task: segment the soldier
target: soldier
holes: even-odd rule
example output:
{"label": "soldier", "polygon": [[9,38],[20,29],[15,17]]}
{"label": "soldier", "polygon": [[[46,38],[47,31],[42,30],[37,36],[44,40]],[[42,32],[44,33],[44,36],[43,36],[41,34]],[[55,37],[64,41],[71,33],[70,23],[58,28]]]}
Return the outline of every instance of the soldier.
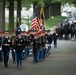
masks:
{"label": "soldier", "polygon": [[74,39],[75,27],[74,23],[72,23],[70,29],[71,27],[71,38]]}
{"label": "soldier", "polygon": [[20,66],[21,68],[22,64],[22,53],[25,47],[25,43],[23,37],[22,39],[21,34],[20,32],[15,40],[15,46],[16,54],[17,66],[18,68]]}
{"label": "soldier", "polygon": [[26,46],[26,31],[22,31],[21,36],[24,40],[25,42],[25,49],[23,50],[22,57],[23,61],[26,57],[27,58]]}
{"label": "soldier", "polygon": [[49,51],[51,50],[52,38],[52,33],[51,35],[50,30],[48,30],[48,39],[47,37],[48,43],[48,56],[51,52]]}
{"label": "soldier", "polygon": [[55,31],[53,34],[53,35],[54,47],[55,49],[57,46],[57,35]]}
{"label": "soldier", "polygon": [[5,34],[3,40],[2,47],[4,60],[4,67],[8,67],[9,54],[10,50],[11,41],[9,36],[9,32],[7,31],[5,31]]}
{"label": "soldier", "polygon": [[33,61],[37,63],[39,60],[39,48],[40,44],[39,46],[38,36],[35,36],[34,40],[33,41]]}
{"label": "soldier", "polygon": [[43,58],[43,54],[42,43],[42,35],[39,34],[38,36],[39,48],[39,60],[41,61]]}
{"label": "soldier", "polygon": [[31,39],[30,34],[31,33],[27,32],[26,39],[25,38],[26,46],[27,58],[29,55],[30,49]]}
{"label": "soldier", "polygon": [[48,39],[49,35],[48,37],[48,31],[46,29],[44,37],[45,37],[45,39],[46,43],[45,41],[46,53],[46,57],[48,54],[48,50],[49,52],[48,48],[49,44],[48,43]]}
{"label": "soldier", "polygon": [[15,46],[15,40],[16,36],[14,31],[13,34],[13,36],[11,38],[11,45],[12,53],[13,63],[15,63],[15,61],[16,55],[14,54],[16,54],[15,51],[14,44]]}
{"label": "soldier", "polygon": [[46,34],[42,33],[41,36],[41,43],[42,55],[41,55],[44,60],[46,56],[46,51],[45,47],[46,41],[44,35]]}
{"label": "soldier", "polygon": [[34,30],[32,31],[30,31],[30,36],[29,34],[31,42],[33,42],[34,36]]}
{"label": "soldier", "polygon": [[34,33],[35,31],[34,30],[30,30],[30,36],[29,34],[31,43],[30,46],[30,53],[29,51],[30,55],[32,55],[33,43],[34,37]]}
{"label": "soldier", "polygon": [[70,25],[68,21],[66,21],[66,23],[63,29],[64,29],[65,39],[68,39],[69,37],[69,27]]}

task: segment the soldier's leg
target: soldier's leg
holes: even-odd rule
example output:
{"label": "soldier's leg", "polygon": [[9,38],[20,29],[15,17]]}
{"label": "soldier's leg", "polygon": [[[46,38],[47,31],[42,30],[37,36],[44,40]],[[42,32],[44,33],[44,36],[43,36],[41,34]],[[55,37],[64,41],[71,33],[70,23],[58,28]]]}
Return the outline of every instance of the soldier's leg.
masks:
{"label": "soldier's leg", "polygon": [[13,63],[15,63],[15,58],[16,54],[15,56],[15,50],[13,48],[12,53]]}
{"label": "soldier's leg", "polygon": [[35,60],[34,61],[35,57],[34,49],[32,53],[33,53],[33,63]]}
{"label": "soldier's leg", "polygon": [[50,52],[51,50],[51,44],[49,44],[48,49],[48,54],[52,53]]}
{"label": "soldier's leg", "polygon": [[7,64],[6,61],[6,52],[3,51],[4,62],[4,66],[5,68]]}
{"label": "soldier's leg", "polygon": [[27,49],[27,58],[29,56],[30,48],[29,46]]}
{"label": "soldier's leg", "polygon": [[20,52],[20,68],[22,65],[22,52]]}
{"label": "soldier's leg", "polygon": [[35,58],[36,64],[39,60],[39,51],[36,51],[35,54]]}
{"label": "soldier's leg", "polygon": [[45,59],[46,55],[46,50],[47,49],[43,48],[43,59]]}
{"label": "soldier's leg", "polygon": [[39,51],[39,60],[41,60],[41,48]]}
{"label": "soldier's leg", "polygon": [[0,60],[1,62],[3,58],[2,51],[3,50],[0,50]]}
{"label": "soldier's leg", "polygon": [[16,53],[16,62],[18,68],[19,66],[19,53]]}
{"label": "soldier's leg", "polygon": [[6,54],[6,62],[8,68],[8,64],[9,56],[9,51],[7,51]]}
{"label": "soldier's leg", "polygon": [[55,40],[54,43],[54,48],[58,47],[57,46],[57,40]]}

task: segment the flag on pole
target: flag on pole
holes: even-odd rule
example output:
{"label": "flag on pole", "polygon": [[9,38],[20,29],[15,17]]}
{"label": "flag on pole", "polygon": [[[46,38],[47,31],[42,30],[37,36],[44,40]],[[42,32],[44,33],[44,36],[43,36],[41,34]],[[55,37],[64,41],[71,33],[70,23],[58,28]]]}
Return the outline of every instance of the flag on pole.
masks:
{"label": "flag on pole", "polygon": [[44,10],[45,9],[41,8],[40,13],[40,21],[41,29],[45,29],[45,25],[44,20],[45,22]]}
{"label": "flag on pole", "polygon": [[19,18],[17,18],[16,28],[20,26],[19,22]]}
{"label": "flag on pole", "polygon": [[16,30],[16,36],[22,32],[21,27],[20,29],[19,18],[17,18]]}
{"label": "flag on pole", "polygon": [[40,13],[40,23],[43,23],[45,18],[44,14],[44,10],[45,9],[41,8]]}
{"label": "flag on pole", "polygon": [[30,30],[39,30],[40,29],[40,25],[37,15],[36,14],[36,10],[34,13],[34,17],[31,23],[31,24]]}

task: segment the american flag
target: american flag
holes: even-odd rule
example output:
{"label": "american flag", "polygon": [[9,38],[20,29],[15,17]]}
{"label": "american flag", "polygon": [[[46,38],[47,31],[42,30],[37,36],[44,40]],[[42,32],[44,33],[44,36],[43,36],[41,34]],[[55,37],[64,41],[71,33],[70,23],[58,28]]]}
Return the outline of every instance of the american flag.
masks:
{"label": "american flag", "polygon": [[34,12],[34,17],[31,23],[30,31],[31,30],[39,30],[40,28],[40,24],[38,19],[36,15],[36,12]]}

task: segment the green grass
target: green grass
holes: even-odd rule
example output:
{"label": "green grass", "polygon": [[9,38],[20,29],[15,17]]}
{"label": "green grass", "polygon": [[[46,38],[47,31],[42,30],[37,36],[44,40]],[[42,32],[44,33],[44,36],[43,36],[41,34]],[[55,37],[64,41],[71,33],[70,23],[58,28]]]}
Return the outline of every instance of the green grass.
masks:
{"label": "green grass", "polygon": [[[5,30],[8,30],[9,24],[10,23],[5,23]],[[16,21],[14,24],[14,30],[16,27]]]}
{"label": "green grass", "polygon": [[8,23],[5,23],[5,30],[8,30]]}
{"label": "green grass", "polygon": [[45,21],[46,25],[46,29],[50,29],[59,23],[61,19],[63,19],[67,17],[57,16],[53,18],[51,18],[51,17]]}
{"label": "green grass", "polygon": [[[61,19],[63,19],[67,17],[57,16],[53,18],[51,18],[51,17],[45,21],[46,27],[46,29],[50,29],[59,23]],[[5,30],[8,30],[8,23],[6,23],[5,28]],[[14,30],[16,27],[16,21],[14,24]],[[29,27],[30,29],[30,25],[27,24]],[[28,22],[27,19],[26,21]]]}

